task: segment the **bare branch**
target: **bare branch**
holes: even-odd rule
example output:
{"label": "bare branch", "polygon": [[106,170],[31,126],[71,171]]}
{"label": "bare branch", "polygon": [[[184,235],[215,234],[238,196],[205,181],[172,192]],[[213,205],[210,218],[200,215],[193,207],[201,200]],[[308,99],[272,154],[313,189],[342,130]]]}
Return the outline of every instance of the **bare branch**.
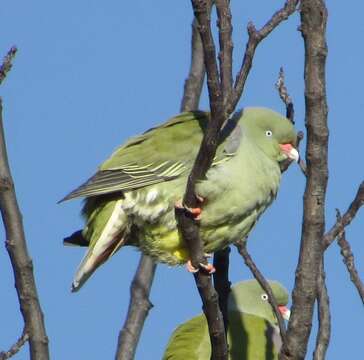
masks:
{"label": "bare branch", "polygon": [[[29,342],[31,359],[49,359],[48,340],[44,324],[43,316],[39,301],[33,271],[32,261],[29,256],[26,243],[22,219],[15,193],[14,184],[12,179],[7,155],[3,125],[2,114],[2,100],[0,97],[0,209],[6,233],[6,240],[5,244],[11,261],[15,279],[15,285],[25,326],[29,335]],[[11,67],[11,61],[15,54],[15,48],[12,48],[9,52],[0,68],[2,72],[1,82]]]}
{"label": "bare branch", "polygon": [[[364,305],[364,285],[360,278],[355,266],[354,257],[349,243],[346,239],[344,226],[342,226],[338,235],[338,244],[341,249],[341,254],[343,257],[343,261],[346,266],[349,273],[351,281],[353,282]],[[337,208],[337,222],[342,224],[341,214]]]}
{"label": "bare branch", "polygon": [[10,358],[14,355],[19,352],[22,347],[29,339],[29,337],[28,333],[24,329],[22,334],[15,344],[13,344],[9,350],[0,352],[0,360],[6,360]]}
{"label": "bare branch", "polygon": [[286,116],[294,125],[294,107],[293,102],[291,98],[288,93],[288,91],[285,84],[285,77],[283,67],[280,68],[280,69],[278,78],[276,83],[276,87],[279,93],[279,96],[286,106]]}
{"label": "bare branch", "polygon": [[142,255],[135,275],[130,288],[130,302],[127,317],[123,327],[119,334],[117,350],[115,359],[120,360],[130,360],[134,359],[136,349],[145,320],[150,310],[153,306],[149,300],[149,296],[155,272],[156,265],[152,259],[148,256]]}
{"label": "bare branch", "polygon": [[356,215],[360,207],[364,205],[364,180],[360,185],[354,199],[345,213],[333,226],[324,236],[324,249],[326,250],[328,246],[332,243],[339,234],[342,229],[349,225]]}
{"label": "bare branch", "polygon": [[12,46],[5,57],[4,57],[2,65],[0,67],[0,86],[6,77],[8,72],[11,70],[12,66],[12,62],[16,54],[17,50],[17,49],[14,45],[13,48]]}
{"label": "bare branch", "polygon": [[304,39],[305,49],[305,89],[307,144],[306,152],[307,170],[307,178],[304,199],[304,207],[301,244],[299,262],[297,267],[295,285],[292,297],[293,301],[291,318],[288,325],[287,338],[281,350],[281,359],[290,360],[296,360],[305,358],[308,340],[312,325],[312,319],[315,300],[317,296],[317,279],[319,275],[320,263],[322,259],[322,242],[325,226],[325,199],[328,175],[327,156],[328,144],[327,110],[326,95],[325,68],[327,51],[326,34],[327,10],[323,0],[301,0],[301,31]]}
{"label": "bare branch", "polygon": [[245,84],[247,78],[252,65],[253,58],[258,44],[274,30],[282,21],[286,20],[289,16],[295,12],[299,0],[287,0],[283,8],[276,12],[268,22],[258,31],[256,29],[252,22],[249,23],[247,29],[249,38],[246,47],[246,49],[241,68],[236,78],[232,95],[228,102],[226,111],[229,115],[234,110],[242,94]]}
{"label": "bare branch", "polygon": [[248,252],[246,246],[246,240],[242,241],[236,242],[236,247],[243,258],[245,263],[249,268],[256,280],[257,280],[268,296],[268,300],[277,318],[281,336],[283,344],[285,342],[286,336],[286,330],[283,318],[278,308],[278,304],[274,296],[271,288],[269,284],[257,267]]}
{"label": "bare branch", "polygon": [[225,249],[218,251],[214,254],[214,262],[213,262],[216,272],[213,274],[214,286],[218,294],[219,303],[219,307],[223,315],[224,327],[226,330],[228,327],[228,297],[230,292],[230,288],[231,284],[229,280],[229,261],[230,247],[226,247]]}
{"label": "bare branch", "polygon": [[231,93],[233,81],[232,74],[232,57],[233,49],[232,34],[232,30],[231,19],[232,17],[229,4],[229,0],[216,0],[215,2],[217,11],[219,32],[219,38],[220,50],[219,54],[220,74],[221,78],[222,92],[225,105]]}
{"label": "bare branch", "polygon": [[201,92],[205,75],[205,68],[204,61],[203,48],[200,35],[197,26],[197,22],[195,18],[192,24],[191,54],[191,64],[189,73],[188,77],[185,82],[183,98],[181,104],[181,112],[197,110],[198,109]]}
{"label": "bare branch", "polygon": [[326,285],[325,280],[324,259],[323,258],[320,264],[319,275],[317,281],[317,291],[318,311],[319,325],[318,334],[316,340],[316,345],[313,357],[314,360],[324,360],[330,339],[331,329],[331,320],[329,304],[329,299]]}
{"label": "bare branch", "polygon": [[[294,125],[294,105],[292,100],[288,93],[288,91],[285,85],[285,81],[283,68],[281,66],[278,78],[276,84],[275,84],[281,99],[284,103],[286,107],[286,116]],[[292,161],[290,158],[280,163],[280,167],[282,173],[287,170]],[[303,174],[306,176],[306,165],[301,156],[298,163],[298,164]],[[297,135],[297,150],[299,147],[299,145],[304,136],[303,132],[299,131]]]}

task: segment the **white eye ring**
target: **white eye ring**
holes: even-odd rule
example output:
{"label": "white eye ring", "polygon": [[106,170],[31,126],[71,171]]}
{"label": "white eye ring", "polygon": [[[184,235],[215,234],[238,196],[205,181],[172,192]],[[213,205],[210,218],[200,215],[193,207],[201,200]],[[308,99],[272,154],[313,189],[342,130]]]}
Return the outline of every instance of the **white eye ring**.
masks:
{"label": "white eye ring", "polygon": [[264,293],[264,294],[261,295],[261,299],[264,301],[267,301],[268,299],[268,295]]}
{"label": "white eye ring", "polygon": [[272,135],[272,131],[271,130],[267,130],[265,133],[267,137],[271,137]]}

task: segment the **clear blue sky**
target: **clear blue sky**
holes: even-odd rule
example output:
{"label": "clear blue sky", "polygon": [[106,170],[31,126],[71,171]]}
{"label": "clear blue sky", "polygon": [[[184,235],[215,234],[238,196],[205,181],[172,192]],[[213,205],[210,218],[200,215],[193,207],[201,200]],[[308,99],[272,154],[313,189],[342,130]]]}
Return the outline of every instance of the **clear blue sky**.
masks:
{"label": "clear blue sky", "polygon": [[[83,255],[83,249],[63,248],[61,239],[82,226],[79,200],[57,205],[58,200],[90,176],[113,149],[128,138],[178,113],[184,81],[189,66],[191,9],[190,1],[65,1],[60,2],[35,0],[31,2],[13,0],[2,4],[0,27],[0,55],[4,55],[11,45],[16,44],[19,50],[13,69],[0,90],[4,103],[4,118],[8,149],[18,197],[23,215],[29,250],[34,262],[36,279],[50,341],[52,359],[113,359],[118,332],[124,320],[129,300],[129,285],[139,259],[138,251],[124,248],[108,263],[100,269],[78,294],[70,294],[70,285],[75,270]],[[354,11],[342,1],[329,1],[328,37],[329,53],[327,71],[330,134],[330,176],[327,197],[327,224],[331,226],[335,217],[335,207],[345,210],[364,176],[363,165],[364,103],[362,89],[364,81],[362,36],[364,24],[362,20],[363,4],[357,3]],[[292,167],[284,176],[277,201],[264,215],[249,238],[249,250],[266,277],[278,280],[292,290],[300,240],[304,180],[297,167]],[[258,105],[285,112],[274,88],[279,68],[282,64],[286,71],[287,85],[295,102],[297,129],[304,129],[303,64],[303,41],[298,31],[299,17],[296,13],[259,46],[240,107]],[[191,276],[182,268],[169,268],[161,264],[157,270],[151,296],[154,307],[145,325],[136,359],[160,359],[169,336],[177,325],[200,311],[201,305]],[[338,247],[334,244],[326,254],[327,279],[332,312],[332,339],[328,355],[329,360],[356,359],[362,352],[362,306],[341,259]],[[8,256],[3,245],[0,252],[0,290],[1,294],[0,321],[0,349],[7,349],[22,332],[22,323]],[[236,71],[241,62],[246,40],[246,23],[252,19],[260,27],[282,2],[252,1],[232,1],[235,45],[234,62]],[[363,240],[364,212],[346,232],[355,253],[359,271],[364,275],[364,251]],[[237,281],[251,276],[234,248],[231,263],[231,280]],[[28,351],[26,346],[14,359],[28,359]],[[311,358],[314,340],[313,332],[307,358]],[[205,93],[200,107],[207,109],[208,105]]]}

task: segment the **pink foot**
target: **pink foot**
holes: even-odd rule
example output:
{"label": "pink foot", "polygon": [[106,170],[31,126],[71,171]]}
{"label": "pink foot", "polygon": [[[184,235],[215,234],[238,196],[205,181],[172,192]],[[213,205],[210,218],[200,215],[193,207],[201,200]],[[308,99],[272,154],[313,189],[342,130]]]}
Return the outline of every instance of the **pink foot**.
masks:
{"label": "pink foot", "polygon": [[[175,207],[179,209],[184,209],[191,214],[194,219],[195,220],[197,221],[201,220],[201,216],[202,210],[200,207],[192,208],[190,208],[182,204],[182,203],[180,200],[175,203]],[[203,198],[199,196],[196,196],[199,202],[203,202]]]}
{"label": "pink foot", "polygon": [[[212,264],[208,263],[209,264],[204,264],[200,263],[199,266],[203,269],[210,274],[214,273],[216,270]],[[191,260],[188,260],[186,266],[188,272],[195,273],[199,271],[199,269],[196,269],[192,264]]]}

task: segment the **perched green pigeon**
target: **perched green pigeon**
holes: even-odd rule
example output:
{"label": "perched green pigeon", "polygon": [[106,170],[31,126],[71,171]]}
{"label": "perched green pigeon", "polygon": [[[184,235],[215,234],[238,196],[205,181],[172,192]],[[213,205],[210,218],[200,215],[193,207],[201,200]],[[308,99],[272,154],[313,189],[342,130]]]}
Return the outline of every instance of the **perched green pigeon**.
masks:
{"label": "perched green pigeon", "polygon": [[[124,245],[134,245],[159,262],[176,265],[188,262],[189,255],[184,242],[177,229],[174,212],[176,203],[182,199],[185,190],[187,179],[196,156],[209,119],[209,113],[196,111],[183,113],[152,129],[139,136],[132,138],[114,152],[100,167],[97,173],[85,183],[65,197],[62,201],[79,197],[86,197],[83,212],[86,222],[85,228],[64,239],[67,244],[89,243],[88,250],[77,271],[72,286],[73,291],[77,291],[97,268]],[[278,190],[281,175],[279,163],[288,158],[299,160],[296,148],[296,133],[291,122],[274,111],[263,108],[248,108],[237,113],[226,122],[221,132],[218,149],[212,165],[205,178],[197,184],[196,191],[201,203],[202,212],[198,217],[200,225],[200,234],[206,253],[211,253],[247,236],[259,217],[275,198]]]}
{"label": "perched green pigeon", "polygon": [[[229,296],[228,307],[228,331],[227,338],[229,350],[229,360],[273,360],[278,359],[278,355],[281,345],[281,340],[276,318],[268,301],[268,297],[255,279],[236,283]],[[211,348],[206,317],[202,314],[189,320],[176,328],[169,341],[164,355],[163,360],[210,360]],[[279,283],[275,281],[269,281],[283,317],[288,321],[290,312],[286,307],[288,300],[287,290]]]}

